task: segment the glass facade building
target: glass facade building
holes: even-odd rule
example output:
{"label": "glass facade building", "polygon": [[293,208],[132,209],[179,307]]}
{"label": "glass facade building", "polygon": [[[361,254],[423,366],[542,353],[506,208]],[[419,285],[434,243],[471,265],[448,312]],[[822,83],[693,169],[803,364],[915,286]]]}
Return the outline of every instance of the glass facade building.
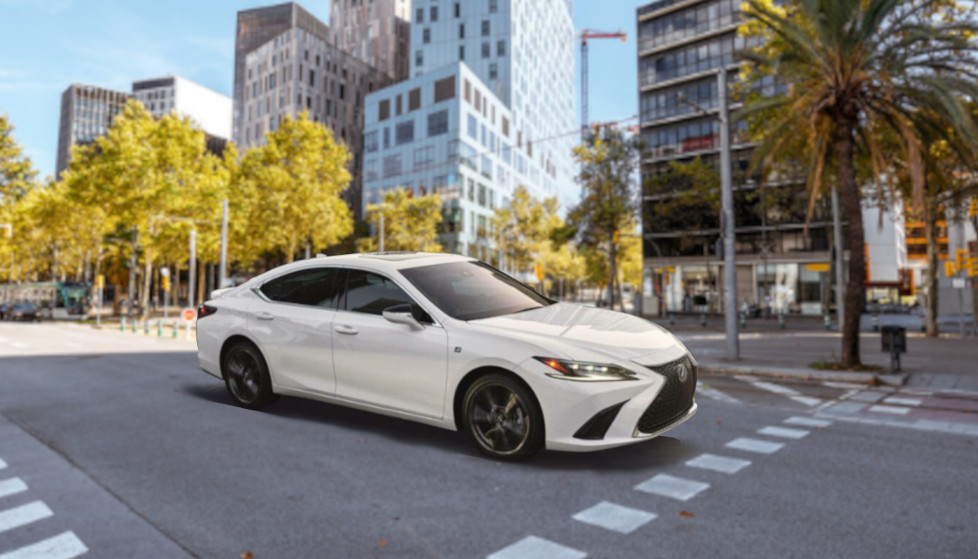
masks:
{"label": "glass facade building", "polygon": [[121,112],[130,97],[127,93],[89,85],[73,84],[62,93],[60,113],[58,147],[56,165],[56,175],[60,175],[67,166],[70,158],[70,149],[72,145],[89,143],[104,133],[111,124],[115,116]]}

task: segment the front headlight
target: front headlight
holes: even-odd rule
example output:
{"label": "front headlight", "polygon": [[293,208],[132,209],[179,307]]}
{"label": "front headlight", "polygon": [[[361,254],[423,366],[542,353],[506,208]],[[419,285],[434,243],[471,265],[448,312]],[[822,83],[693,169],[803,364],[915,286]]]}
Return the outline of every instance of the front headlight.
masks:
{"label": "front headlight", "polygon": [[611,364],[607,364],[580,362],[554,358],[540,357],[534,358],[554,371],[554,373],[547,373],[547,376],[564,380],[597,382],[602,381],[613,381],[638,380],[635,373],[623,367]]}

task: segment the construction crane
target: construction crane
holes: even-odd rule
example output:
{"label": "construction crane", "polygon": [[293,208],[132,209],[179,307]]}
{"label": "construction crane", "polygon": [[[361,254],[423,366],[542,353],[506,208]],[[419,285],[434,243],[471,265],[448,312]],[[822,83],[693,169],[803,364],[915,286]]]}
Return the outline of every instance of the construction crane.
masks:
{"label": "construction crane", "polygon": [[586,138],[589,124],[588,111],[588,39],[607,39],[618,38],[623,42],[627,41],[627,34],[623,31],[609,32],[590,29],[585,29],[577,35],[581,40],[581,127],[582,139]]}

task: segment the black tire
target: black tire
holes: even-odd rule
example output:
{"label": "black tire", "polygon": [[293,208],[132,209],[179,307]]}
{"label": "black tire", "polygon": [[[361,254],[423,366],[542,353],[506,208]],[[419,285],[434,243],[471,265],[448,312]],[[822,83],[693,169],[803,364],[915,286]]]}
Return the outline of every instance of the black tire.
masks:
{"label": "black tire", "polygon": [[274,402],[278,398],[272,391],[271,381],[267,365],[260,351],[252,343],[241,341],[236,343],[225,352],[221,367],[227,390],[232,399],[240,406],[247,409],[258,410]]}
{"label": "black tire", "polygon": [[531,391],[521,383],[504,374],[492,373],[478,378],[468,389],[463,400],[462,411],[463,428],[477,449],[485,455],[500,460],[520,460],[535,454],[543,447],[545,430],[542,413],[536,400]]}

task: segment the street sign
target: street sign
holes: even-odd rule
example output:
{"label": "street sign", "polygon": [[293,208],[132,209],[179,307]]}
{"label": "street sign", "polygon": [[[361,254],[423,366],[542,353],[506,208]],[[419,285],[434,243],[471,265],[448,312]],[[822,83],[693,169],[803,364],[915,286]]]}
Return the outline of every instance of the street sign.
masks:
{"label": "street sign", "polygon": [[966,282],[965,278],[952,278],[952,287],[955,289],[966,289]]}
{"label": "street sign", "polygon": [[955,276],[956,274],[955,266],[953,261],[948,260],[944,262],[945,268],[945,275],[950,278]]}
{"label": "street sign", "polygon": [[102,290],[104,287],[104,275],[100,274],[97,276],[96,283],[97,289]]}
{"label": "street sign", "polygon": [[811,263],[805,265],[805,270],[813,272],[822,273],[829,272],[831,268],[829,263]]}
{"label": "street sign", "polygon": [[188,308],[183,311],[183,317],[185,321],[190,322],[196,318],[196,314],[195,310],[191,308]]}
{"label": "street sign", "polygon": [[535,271],[536,273],[536,277],[538,281],[543,281],[544,277],[544,273],[543,266],[537,263]]}

